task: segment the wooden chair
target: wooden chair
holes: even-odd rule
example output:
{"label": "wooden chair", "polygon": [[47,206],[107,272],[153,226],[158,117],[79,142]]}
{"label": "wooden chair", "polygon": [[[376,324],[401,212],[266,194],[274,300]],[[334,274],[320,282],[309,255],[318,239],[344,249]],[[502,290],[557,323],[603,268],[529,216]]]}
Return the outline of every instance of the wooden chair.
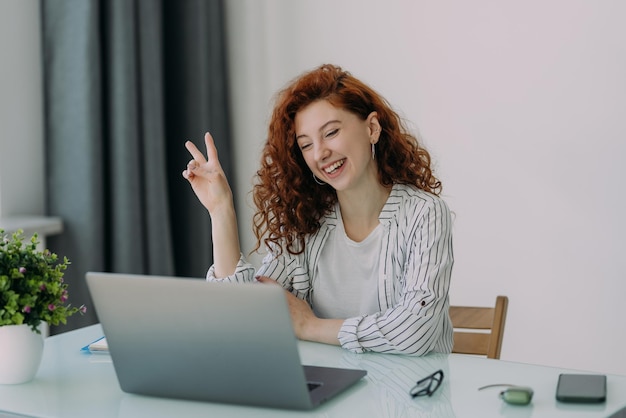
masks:
{"label": "wooden chair", "polygon": [[[508,302],[507,296],[497,296],[496,300],[495,307],[482,307],[450,306],[450,316],[454,329],[454,345],[452,351],[454,353],[484,355],[488,358],[499,359],[502,345]],[[463,329],[472,331],[462,331]]]}

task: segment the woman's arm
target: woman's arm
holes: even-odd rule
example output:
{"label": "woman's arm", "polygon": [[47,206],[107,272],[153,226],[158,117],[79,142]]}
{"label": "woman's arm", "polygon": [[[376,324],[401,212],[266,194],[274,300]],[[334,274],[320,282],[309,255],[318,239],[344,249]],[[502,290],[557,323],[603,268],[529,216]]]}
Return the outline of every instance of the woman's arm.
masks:
{"label": "woman's arm", "polygon": [[[286,290],[286,295],[292,323],[296,337],[303,340],[318,342],[335,345],[340,345],[338,335],[344,321],[343,319],[322,319],[315,316],[308,302],[302,299],[297,298],[294,294]],[[261,276],[256,278],[260,283],[272,284],[278,284],[275,280],[266,276]]]}
{"label": "woman's arm", "polygon": [[211,218],[213,242],[220,245],[214,245],[214,273],[216,277],[224,277],[234,274],[241,255],[238,230],[232,192],[218,158],[217,151],[212,136],[207,132],[204,138],[207,151],[207,159],[192,142],[188,141],[184,144],[193,158],[187,165],[187,169],[183,171],[183,177],[189,181],[194,192],[200,201],[209,212]]}

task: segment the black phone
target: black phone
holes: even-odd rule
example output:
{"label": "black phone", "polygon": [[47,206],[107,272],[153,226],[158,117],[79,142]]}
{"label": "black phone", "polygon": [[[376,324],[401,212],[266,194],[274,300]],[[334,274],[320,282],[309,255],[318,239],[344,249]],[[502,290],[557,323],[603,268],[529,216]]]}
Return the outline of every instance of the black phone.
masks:
{"label": "black phone", "polygon": [[606,401],[606,376],[597,374],[560,374],[558,381],[556,393],[556,399],[561,402],[580,403],[601,403]]}

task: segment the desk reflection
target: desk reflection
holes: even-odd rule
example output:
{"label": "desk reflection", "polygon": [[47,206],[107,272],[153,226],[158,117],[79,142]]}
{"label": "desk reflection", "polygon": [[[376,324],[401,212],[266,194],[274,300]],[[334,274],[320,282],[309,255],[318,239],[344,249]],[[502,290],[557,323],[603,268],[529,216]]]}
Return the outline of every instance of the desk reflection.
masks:
{"label": "desk reflection", "polygon": [[[376,354],[372,353],[356,354],[346,352],[342,357],[342,367],[353,368],[363,368],[368,370],[367,380],[374,384],[370,384],[363,390],[367,391],[368,406],[377,408],[375,414],[371,409],[365,412],[373,416],[388,417],[408,416],[415,417],[426,416],[435,418],[440,417],[456,417],[451,400],[451,392],[450,375],[447,355],[434,353],[421,357],[415,357],[387,354]],[[431,374],[440,369],[444,372],[444,378],[442,384],[431,397],[425,396],[413,398],[409,395],[409,391],[418,380]]]}
{"label": "desk reflection", "polygon": [[[248,416],[252,411],[255,417],[290,417],[343,418],[347,416],[358,416],[387,418],[398,417],[415,417],[452,418],[456,416],[451,403],[451,384],[446,378],[449,374],[447,355],[433,354],[419,358],[406,356],[375,354],[355,354],[345,351],[341,357],[336,356],[331,367],[362,368],[369,370],[363,381],[326,403],[310,411],[299,411],[249,407],[212,403],[210,412],[212,416]],[[201,402],[171,400],[124,394],[120,400],[119,418],[142,416],[161,417],[181,416],[192,417],[205,417],[207,413],[206,404]],[[444,371],[444,381],[438,390],[430,397],[411,398],[408,391],[421,378],[439,369]],[[324,347],[318,353],[320,357],[324,357]]]}

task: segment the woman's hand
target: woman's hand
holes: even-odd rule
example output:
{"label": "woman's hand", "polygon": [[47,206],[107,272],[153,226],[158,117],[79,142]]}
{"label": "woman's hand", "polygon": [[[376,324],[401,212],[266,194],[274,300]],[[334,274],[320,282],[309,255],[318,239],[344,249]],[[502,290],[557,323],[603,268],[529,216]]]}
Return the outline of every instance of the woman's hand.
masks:
{"label": "woman's hand", "polygon": [[185,146],[193,158],[187,165],[187,169],[182,172],[183,177],[189,181],[195,194],[203,205],[209,212],[213,216],[215,212],[225,207],[230,210],[233,203],[232,192],[218,158],[217,151],[212,136],[207,132],[204,137],[207,151],[207,159],[203,155],[193,143],[189,141],[185,142]]}
{"label": "woman's hand", "polygon": [[[343,320],[335,319],[321,319],[316,317],[309,304],[304,300],[298,298],[292,293],[285,290],[292,323],[296,337],[302,340],[314,341],[328,344],[339,345],[338,336]],[[278,283],[273,279],[265,276],[261,276],[256,279],[262,283],[278,285]]]}

